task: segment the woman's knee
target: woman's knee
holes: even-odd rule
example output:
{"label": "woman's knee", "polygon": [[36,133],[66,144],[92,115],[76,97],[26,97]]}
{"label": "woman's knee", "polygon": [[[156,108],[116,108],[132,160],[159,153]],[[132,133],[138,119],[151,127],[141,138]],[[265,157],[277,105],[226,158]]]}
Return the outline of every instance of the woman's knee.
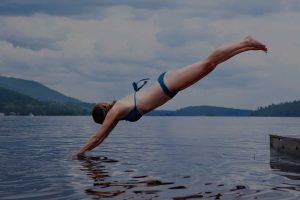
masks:
{"label": "woman's knee", "polygon": [[223,49],[221,48],[217,48],[219,49],[216,49],[208,56],[206,60],[208,60],[206,61],[212,64],[212,65],[216,65],[221,57],[222,57],[223,53]]}
{"label": "woman's knee", "polygon": [[203,61],[203,65],[208,68],[215,68],[217,65],[218,64],[216,59],[212,57],[209,57],[204,60]]}

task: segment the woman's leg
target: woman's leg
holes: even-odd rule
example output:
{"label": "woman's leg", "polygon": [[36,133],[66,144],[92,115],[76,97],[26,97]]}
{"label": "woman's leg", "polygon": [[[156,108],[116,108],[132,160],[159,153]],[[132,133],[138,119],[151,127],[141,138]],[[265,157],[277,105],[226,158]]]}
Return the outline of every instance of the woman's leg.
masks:
{"label": "woman's leg", "polygon": [[215,69],[217,65],[225,61],[238,54],[246,51],[255,50],[261,50],[267,52],[267,48],[261,43],[248,36],[243,41],[228,45],[217,49],[213,52],[204,60],[182,68],[174,71],[169,71],[166,75],[164,79],[165,83],[170,91],[179,91],[184,89],[190,86],[198,81]]}

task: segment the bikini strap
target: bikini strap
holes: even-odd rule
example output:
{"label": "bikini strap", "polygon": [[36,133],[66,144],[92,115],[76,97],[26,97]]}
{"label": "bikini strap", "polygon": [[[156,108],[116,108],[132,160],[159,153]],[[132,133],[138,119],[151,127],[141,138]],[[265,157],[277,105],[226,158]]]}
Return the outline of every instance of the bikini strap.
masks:
{"label": "bikini strap", "polygon": [[[134,89],[135,93],[134,91],[134,104],[136,108],[136,92],[140,90],[148,81],[149,80],[150,80],[149,78],[145,78],[143,79],[142,79],[137,82],[133,82],[132,85]],[[140,82],[144,82],[139,86],[138,86]]]}
{"label": "bikini strap", "polygon": [[[132,84],[135,91],[136,92],[140,90],[148,81],[149,80],[151,80],[149,78],[146,78],[142,79],[137,82],[133,82]],[[137,85],[141,82],[143,81],[143,83],[139,86]]]}

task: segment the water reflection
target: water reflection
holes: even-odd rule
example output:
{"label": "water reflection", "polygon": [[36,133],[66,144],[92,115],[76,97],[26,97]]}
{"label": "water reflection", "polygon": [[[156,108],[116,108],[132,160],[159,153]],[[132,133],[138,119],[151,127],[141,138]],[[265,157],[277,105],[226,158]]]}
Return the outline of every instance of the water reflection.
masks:
{"label": "water reflection", "polygon": [[[171,199],[176,200],[199,199],[229,199],[237,196],[241,197],[244,195],[258,195],[260,191],[256,190],[252,190],[242,185],[238,185],[233,188],[228,188],[225,184],[205,182],[199,187],[203,190],[190,195],[189,192],[173,192],[176,191],[185,191],[190,186],[175,183],[173,182],[154,179],[147,175],[135,176],[131,173],[135,171],[127,168],[123,172],[129,174],[126,176],[115,176],[111,174],[115,173],[111,169],[112,166],[120,161],[101,156],[85,156],[79,162],[81,163],[80,168],[93,182],[92,186],[84,190],[85,194],[102,199],[108,198],[127,199]],[[192,176],[185,176],[181,179],[190,179]],[[214,188],[220,188],[215,191],[208,190]],[[164,196],[167,192],[168,197]],[[207,191],[203,188],[207,187]]]}
{"label": "water reflection", "polygon": [[[93,181],[93,187],[86,189],[85,193],[89,195],[96,196],[100,198],[110,198],[119,196],[123,194],[129,195],[129,193],[140,196],[150,195],[154,197],[158,197],[156,194],[162,190],[152,189],[148,189],[146,188],[165,185],[170,185],[174,183],[170,182],[163,182],[159,180],[143,180],[148,178],[148,175],[140,176],[134,176],[130,177],[126,180],[115,180],[114,177],[111,177],[107,169],[109,168],[109,164],[119,162],[119,161],[100,156],[98,157],[93,156],[88,158],[88,156],[81,159],[81,170],[85,172]],[[124,173],[128,172],[129,173],[133,172],[133,170],[124,170]]]}
{"label": "water reflection", "polygon": [[[106,170],[104,165],[102,164],[105,162],[119,162],[115,160],[108,159],[105,157],[89,156],[85,156],[80,159],[81,164],[81,168],[80,169],[85,172],[88,177],[94,181],[94,186],[99,186],[99,188],[107,188],[109,187],[113,184],[107,181],[106,181],[110,176],[108,172]],[[96,190],[98,189],[94,187],[92,188],[85,189],[85,193],[89,195],[97,196],[100,198],[111,198],[120,195],[124,191],[115,189],[116,190]]]}
{"label": "water reflection", "polygon": [[300,180],[300,158],[294,156],[290,156],[286,154],[282,153],[271,148],[270,151],[270,168],[277,171],[281,172],[283,172],[278,174],[281,175],[293,180]]}

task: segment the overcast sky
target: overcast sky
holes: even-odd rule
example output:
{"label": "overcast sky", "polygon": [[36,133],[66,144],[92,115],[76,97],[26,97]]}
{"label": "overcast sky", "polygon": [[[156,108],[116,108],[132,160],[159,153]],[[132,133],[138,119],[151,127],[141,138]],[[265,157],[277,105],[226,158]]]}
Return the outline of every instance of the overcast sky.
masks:
{"label": "overcast sky", "polygon": [[0,74],[19,78],[35,80],[62,93],[88,102],[109,101],[123,97],[132,91],[131,82],[149,76],[154,83],[160,73],[169,69],[175,69],[205,58],[214,49],[224,44],[239,40],[250,34],[267,45],[269,50],[268,56],[262,52],[248,52],[238,56],[221,65],[211,74],[192,87],[181,92],[161,109],[173,109],[193,105],[210,105],[230,107],[255,109],[259,106],[300,99],[299,87],[300,83],[300,38],[300,0],[172,0],[168,1],[158,0],[145,1],[137,0],[111,0],[107,1],[91,0],[1,0],[0,9]]}

